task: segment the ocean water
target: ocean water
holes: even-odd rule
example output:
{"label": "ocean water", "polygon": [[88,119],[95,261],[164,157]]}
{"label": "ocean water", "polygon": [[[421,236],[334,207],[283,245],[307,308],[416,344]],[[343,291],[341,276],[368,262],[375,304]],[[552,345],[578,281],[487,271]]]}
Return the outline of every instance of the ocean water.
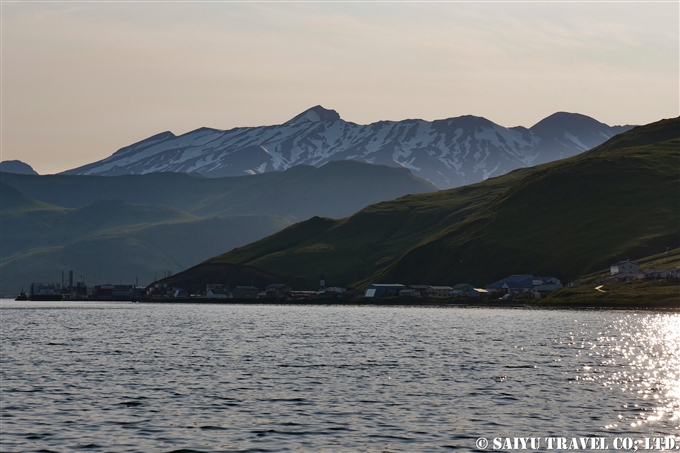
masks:
{"label": "ocean water", "polygon": [[610,444],[617,438],[650,438],[680,434],[680,313],[450,308],[239,305],[157,305],[124,303],[26,302],[3,301],[0,307],[1,338],[0,389],[1,411],[0,450],[4,452],[52,451],[129,452],[282,452],[385,452],[476,451],[476,439],[515,437],[605,437]]}

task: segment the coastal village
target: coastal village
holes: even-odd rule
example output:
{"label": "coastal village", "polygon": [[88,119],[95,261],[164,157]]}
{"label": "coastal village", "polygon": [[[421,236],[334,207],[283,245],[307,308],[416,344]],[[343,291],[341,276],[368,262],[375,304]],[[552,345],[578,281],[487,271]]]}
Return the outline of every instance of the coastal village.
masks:
{"label": "coastal village", "polygon": [[[206,285],[205,290],[199,293],[191,293],[185,289],[173,287],[163,283],[154,283],[146,287],[137,285],[109,284],[86,286],[84,281],[73,282],[73,271],[69,271],[68,284],[62,279],[62,284],[33,282],[28,295],[22,291],[17,300],[53,301],[64,300],[127,301],[172,301],[201,300],[217,302],[258,300],[262,302],[269,300],[294,302],[320,300],[361,300],[365,303],[371,303],[371,299],[407,298],[418,299],[450,299],[459,298],[473,300],[511,300],[521,294],[523,298],[540,299],[563,287],[563,283],[557,278],[549,276],[512,275],[492,283],[482,289],[467,283],[459,283],[452,286],[442,286],[419,284],[414,285],[374,283],[369,285],[363,290],[343,285],[327,285],[322,275],[317,292],[296,290],[284,283],[274,283],[261,288],[254,286],[231,286],[217,283]],[[605,292],[601,288],[608,285],[636,280],[661,279],[680,279],[680,267],[641,269],[637,263],[628,260],[611,264],[609,276],[601,279],[596,290]],[[579,281],[570,282],[567,286],[579,286]]]}

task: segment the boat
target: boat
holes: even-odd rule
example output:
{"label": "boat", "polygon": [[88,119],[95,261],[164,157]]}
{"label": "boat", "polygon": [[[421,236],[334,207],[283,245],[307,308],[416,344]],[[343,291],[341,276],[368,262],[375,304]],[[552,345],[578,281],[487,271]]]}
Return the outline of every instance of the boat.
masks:
{"label": "boat", "polygon": [[28,297],[24,291],[22,290],[18,296],[16,297],[15,301],[28,301]]}

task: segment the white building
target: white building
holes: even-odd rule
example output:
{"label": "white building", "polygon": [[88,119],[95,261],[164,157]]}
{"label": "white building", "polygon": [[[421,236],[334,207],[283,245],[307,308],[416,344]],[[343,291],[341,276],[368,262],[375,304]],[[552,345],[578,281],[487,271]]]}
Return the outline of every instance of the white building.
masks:
{"label": "white building", "polygon": [[636,274],[639,273],[639,265],[636,263],[629,261],[631,260],[625,260],[627,261],[622,261],[612,264],[610,268],[611,275],[615,275],[619,273],[632,273]]}
{"label": "white building", "polygon": [[229,287],[221,284],[207,284],[206,287],[206,297],[211,298],[220,299],[224,299],[229,297]]}

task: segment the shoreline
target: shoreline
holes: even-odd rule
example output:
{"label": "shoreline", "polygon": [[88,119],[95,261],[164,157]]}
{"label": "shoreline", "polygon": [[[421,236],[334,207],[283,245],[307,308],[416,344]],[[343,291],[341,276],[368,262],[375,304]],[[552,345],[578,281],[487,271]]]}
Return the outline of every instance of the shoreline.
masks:
{"label": "shoreline", "polygon": [[382,300],[349,300],[345,301],[336,299],[324,300],[323,299],[306,301],[302,300],[291,301],[271,300],[262,299],[255,301],[249,299],[224,301],[202,300],[158,300],[138,301],[138,303],[163,304],[190,303],[205,305],[268,305],[291,306],[350,306],[401,307],[456,308],[480,308],[503,309],[573,309],[577,310],[592,309],[619,310],[656,310],[663,309],[680,311],[680,302],[673,304],[657,303],[651,302],[647,305],[616,303],[605,304],[571,303],[548,303],[490,302],[482,302],[476,303],[453,301],[431,301],[425,302]]}
{"label": "shoreline", "polygon": [[[165,299],[133,300],[72,300],[50,301],[20,301],[29,303],[34,302],[45,303],[58,302],[68,302],[127,303],[151,304],[164,305],[178,304],[199,305],[266,305],[289,306],[345,306],[368,307],[395,307],[414,308],[418,307],[437,308],[480,308],[501,309],[582,310],[634,310],[638,311],[653,310],[659,310],[680,311],[680,301],[671,303],[651,301],[645,304],[635,303],[618,303],[611,301],[595,303],[579,301],[575,302],[560,301],[538,302],[523,301],[519,302],[497,301],[482,301],[476,302],[446,299],[424,299],[408,298],[404,301],[394,298],[376,299],[378,298],[340,299],[283,300],[271,299],[219,299],[197,298],[169,298]],[[12,298],[4,300],[15,302]]]}

